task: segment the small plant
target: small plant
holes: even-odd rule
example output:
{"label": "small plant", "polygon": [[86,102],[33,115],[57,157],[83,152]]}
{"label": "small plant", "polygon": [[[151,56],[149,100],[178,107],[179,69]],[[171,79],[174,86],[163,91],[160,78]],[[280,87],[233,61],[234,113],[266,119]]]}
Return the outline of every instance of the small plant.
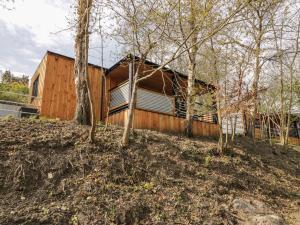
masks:
{"label": "small plant", "polygon": [[212,160],[212,157],[209,155],[207,155],[204,160],[204,166],[207,167],[209,166]]}
{"label": "small plant", "polygon": [[71,221],[73,225],[78,225],[79,224],[77,215],[73,215],[71,218]]}
{"label": "small plant", "polygon": [[49,209],[44,207],[42,209],[44,215],[48,215],[49,213]]}
{"label": "small plant", "polygon": [[143,187],[145,190],[150,190],[154,188],[154,184],[152,182],[148,182],[144,184]]}

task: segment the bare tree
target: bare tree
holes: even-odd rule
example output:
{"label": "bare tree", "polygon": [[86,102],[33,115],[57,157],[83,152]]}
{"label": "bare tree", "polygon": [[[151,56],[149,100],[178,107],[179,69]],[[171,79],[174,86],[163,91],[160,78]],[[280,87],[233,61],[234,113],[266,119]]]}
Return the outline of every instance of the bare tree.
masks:
{"label": "bare tree", "polygon": [[[178,26],[174,26],[174,21],[178,21],[178,14],[177,10],[181,3],[181,0],[169,2],[154,0],[149,1],[133,0],[129,1],[121,0],[115,0],[108,3],[117,18],[119,26],[117,38],[125,45],[130,52],[135,52],[139,57],[139,61],[135,63],[135,70],[132,83],[131,96],[129,104],[129,109],[122,140],[123,145],[129,144],[129,136],[135,105],[136,87],[139,82],[152,76],[158,71],[162,70],[164,67],[180,57],[186,54],[188,55],[194,51],[208,41],[221,30],[229,24],[232,19],[246,4],[238,4],[233,10],[229,10],[224,16],[214,23],[213,26],[203,31],[200,38],[195,39],[194,34],[200,26],[190,24],[191,28],[179,37],[178,35]],[[143,65],[143,61],[154,53],[156,49],[163,47],[159,45],[161,40],[168,40],[170,44],[170,50],[167,55],[161,58],[161,66],[150,71],[145,74],[138,69]],[[192,77],[189,82],[194,82]],[[204,18],[206,18],[206,13],[204,13]],[[196,10],[194,14],[199,13]],[[126,26],[126,30],[122,29]],[[191,42],[192,38],[195,40]]]}
{"label": "bare tree", "polygon": [[[273,73],[276,75],[278,74],[279,84],[279,101],[275,101],[280,105],[279,109],[272,113],[279,116],[279,122],[278,122],[280,142],[283,146],[286,146],[288,142],[290,123],[291,125],[291,111],[294,104],[293,100],[294,92],[293,90],[294,84],[295,62],[299,53],[299,38],[300,22],[296,23],[294,22],[295,12],[291,13],[289,9],[292,6],[288,4],[280,10],[280,14],[273,16],[272,31],[273,29],[275,47],[274,54],[275,55],[270,58],[278,72]],[[286,16],[281,16],[284,14]]]}
{"label": "bare tree", "polygon": [[92,0],[78,0],[77,5],[77,26],[75,42],[75,64],[74,68],[75,76],[76,94],[77,98],[76,110],[74,119],[78,124],[92,125],[89,138],[91,142],[94,140],[95,126],[95,118],[93,106],[91,93],[89,85],[88,68],[88,59],[89,37],[89,24],[92,5]]}

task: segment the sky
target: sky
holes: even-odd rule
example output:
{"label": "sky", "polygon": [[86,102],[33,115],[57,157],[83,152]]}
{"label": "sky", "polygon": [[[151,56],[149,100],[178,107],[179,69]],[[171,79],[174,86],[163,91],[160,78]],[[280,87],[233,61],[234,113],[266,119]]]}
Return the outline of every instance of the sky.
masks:
{"label": "sky", "polygon": [[[71,4],[74,0],[16,0],[13,5],[7,5],[11,9],[0,8],[0,70],[4,70],[8,69],[17,74],[25,74],[31,76],[34,72],[47,50],[55,52],[72,57],[74,57],[74,31],[69,30],[69,21],[72,13]],[[110,67],[118,58],[117,53],[118,49],[117,45],[111,40],[105,40],[104,48],[104,67]],[[101,51],[99,47],[101,43],[99,36],[93,34],[90,45],[91,49],[89,54],[90,62],[101,66]]]}

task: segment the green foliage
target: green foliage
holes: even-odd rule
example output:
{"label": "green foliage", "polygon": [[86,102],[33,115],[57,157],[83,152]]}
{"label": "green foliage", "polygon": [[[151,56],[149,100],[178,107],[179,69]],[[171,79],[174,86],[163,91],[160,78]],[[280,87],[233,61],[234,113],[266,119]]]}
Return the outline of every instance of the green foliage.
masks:
{"label": "green foliage", "polygon": [[204,166],[207,167],[209,166],[212,160],[212,157],[209,155],[207,155],[204,159]]}
{"label": "green foliage", "polygon": [[11,82],[13,83],[0,83],[0,100],[11,101],[15,102],[24,103],[28,102],[28,97],[26,96],[21,96],[24,95],[28,95],[29,93],[29,89],[26,84],[15,82]]}
{"label": "green foliage", "polygon": [[154,188],[154,184],[152,182],[148,182],[144,184],[143,187],[145,190],[150,190]]}

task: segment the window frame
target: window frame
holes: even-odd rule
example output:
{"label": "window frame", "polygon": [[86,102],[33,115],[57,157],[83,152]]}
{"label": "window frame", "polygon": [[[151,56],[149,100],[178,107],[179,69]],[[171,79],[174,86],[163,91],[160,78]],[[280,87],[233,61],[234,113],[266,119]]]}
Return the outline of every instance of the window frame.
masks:
{"label": "window frame", "polygon": [[39,87],[39,74],[34,81],[32,87],[32,91],[31,96],[33,100],[35,98],[38,97]]}

